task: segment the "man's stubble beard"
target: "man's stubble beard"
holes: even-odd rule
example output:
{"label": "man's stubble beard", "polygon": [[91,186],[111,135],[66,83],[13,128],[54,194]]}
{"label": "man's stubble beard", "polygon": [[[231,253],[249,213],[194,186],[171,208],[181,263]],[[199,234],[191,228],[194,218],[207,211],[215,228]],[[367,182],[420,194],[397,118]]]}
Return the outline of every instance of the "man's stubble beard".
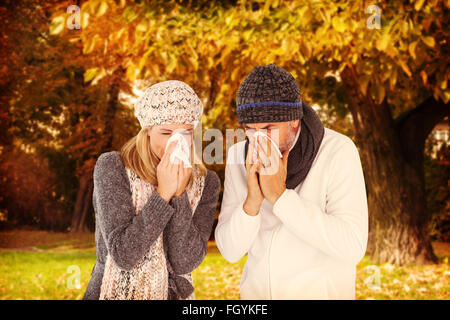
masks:
{"label": "man's stubble beard", "polygon": [[[286,143],[281,146],[280,145],[280,150],[282,153],[291,148],[295,141],[296,135],[297,133],[295,129],[289,124],[288,123],[289,129],[288,136],[286,142]],[[298,129],[299,130],[301,130],[300,125]]]}

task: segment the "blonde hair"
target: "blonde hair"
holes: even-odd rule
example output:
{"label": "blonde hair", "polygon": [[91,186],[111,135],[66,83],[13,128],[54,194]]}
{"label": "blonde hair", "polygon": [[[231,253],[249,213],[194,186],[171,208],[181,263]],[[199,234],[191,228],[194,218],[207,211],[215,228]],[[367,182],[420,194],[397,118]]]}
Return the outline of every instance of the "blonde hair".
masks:
{"label": "blonde hair", "polygon": [[[143,180],[157,186],[157,178],[156,169],[160,161],[154,152],[152,151],[150,137],[147,132],[152,128],[152,126],[148,126],[141,129],[138,134],[126,142],[119,151],[120,156],[125,167],[132,169]],[[206,176],[207,170],[203,163],[197,157],[193,142],[191,153],[191,163],[194,158],[195,160],[193,166],[199,175]],[[190,180],[188,187],[191,185],[193,178],[192,174]]]}

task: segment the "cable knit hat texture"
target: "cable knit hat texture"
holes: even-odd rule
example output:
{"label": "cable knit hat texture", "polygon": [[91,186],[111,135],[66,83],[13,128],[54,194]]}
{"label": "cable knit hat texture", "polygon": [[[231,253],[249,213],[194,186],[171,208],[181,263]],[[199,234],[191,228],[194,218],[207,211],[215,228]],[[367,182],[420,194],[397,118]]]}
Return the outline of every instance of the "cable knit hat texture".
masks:
{"label": "cable knit hat texture", "polygon": [[273,64],[265,66],[257,66],[251,71],[241,84],[238,91],[236,102],[238,119],[239,123],[281,122],[302,119],[303,111],[300,90],[296,81],[290,73],[284,69]]}
{"label": "cable knit hat texture", "polygon": [[135,111],[134,113],[138,120],[142,128],[155,125],[173,123],[179,123],[197,125],[203,112],[203,104],[192,88],[184,82],[176,80],[169,80],[152,85],[146,89],[136,102],[134,107]]}

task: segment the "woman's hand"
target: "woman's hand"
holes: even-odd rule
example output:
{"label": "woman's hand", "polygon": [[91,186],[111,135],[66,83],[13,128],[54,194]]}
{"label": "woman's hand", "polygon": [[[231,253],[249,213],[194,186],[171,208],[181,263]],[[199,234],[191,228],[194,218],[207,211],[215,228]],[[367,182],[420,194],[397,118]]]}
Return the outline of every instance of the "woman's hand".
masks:
{"label": "woman's hand", "polygon": [[177,166],[179,166],[178,173],[178,183],[177,190],[174,197],[178,197],[182,195],[182,194],[185,190],[189,182],[192,172],[192,168],[184,168],[184,164],[182,163]]}
{"label": "woman's hand", "polygon": [[178,175],[179,165],[171,163],[170,156],[176,145],[176,143],[174,140],[169,146],[165,153],[163,155],[160,162],[157,167],[157,182],[158,184],[156,192],[167,202],[172,198],[177,190],[178,184]]}

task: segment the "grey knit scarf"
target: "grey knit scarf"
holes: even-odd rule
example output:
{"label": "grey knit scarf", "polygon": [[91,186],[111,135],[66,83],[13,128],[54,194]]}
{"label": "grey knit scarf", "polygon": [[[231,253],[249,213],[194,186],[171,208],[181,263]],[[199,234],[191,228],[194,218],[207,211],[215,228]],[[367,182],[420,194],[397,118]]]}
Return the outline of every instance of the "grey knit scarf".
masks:
{"label": "grey knit scarf", "polygon": [[[287,170],[286,187],[289,189],[293,189],[299,185],[306,177],[317,154],[324,135],[324,127],[320,119],[314,110],[307,104],[303,100],[303,116],[301,120],[301,129],[300,134],[294,148],[290,151],[288,159]],[[244,159],[246,158],[248,149],[249,140],[246,138]]]}

